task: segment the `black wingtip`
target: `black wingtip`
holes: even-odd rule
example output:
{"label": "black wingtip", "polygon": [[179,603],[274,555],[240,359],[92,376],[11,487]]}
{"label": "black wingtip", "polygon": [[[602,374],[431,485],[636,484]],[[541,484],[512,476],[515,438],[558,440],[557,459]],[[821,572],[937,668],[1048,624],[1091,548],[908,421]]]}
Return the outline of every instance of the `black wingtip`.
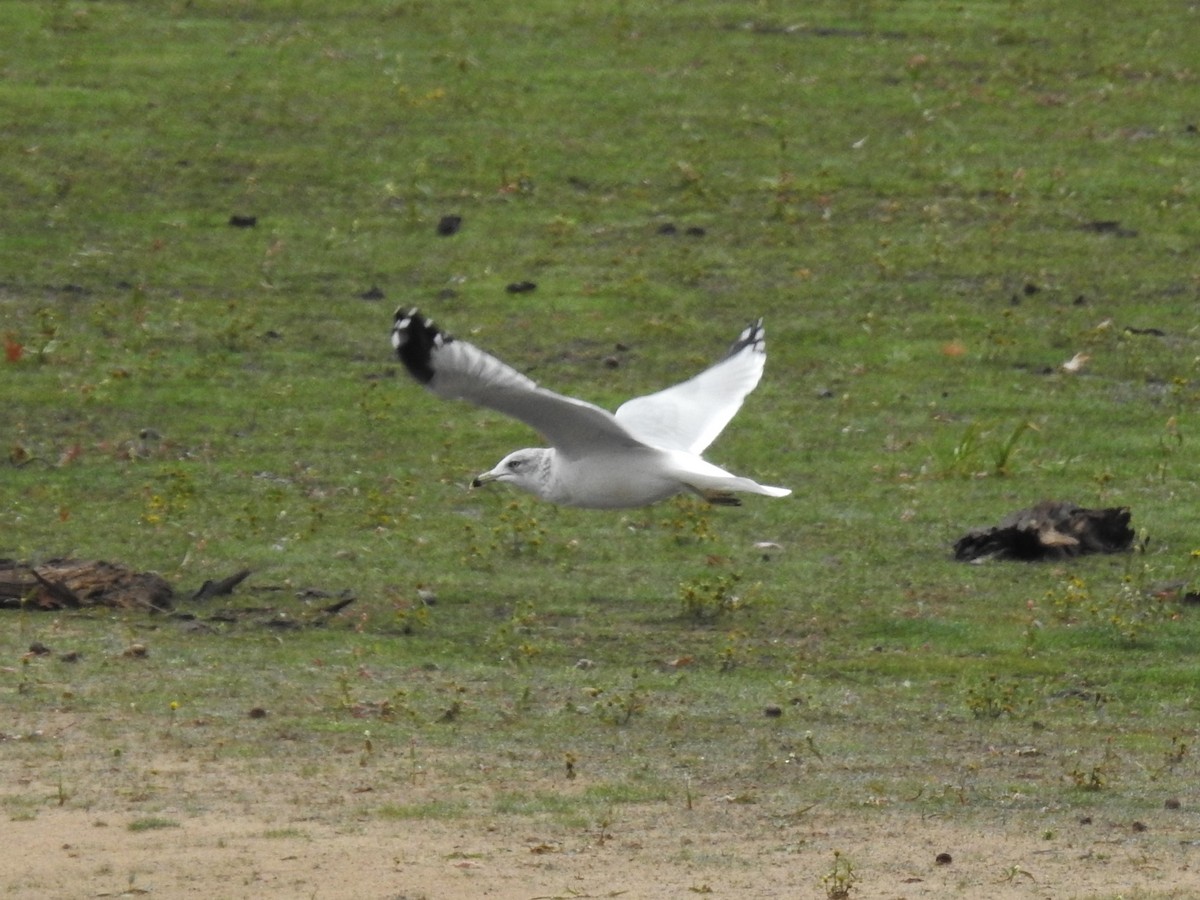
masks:
{"label": "black wingtip", "polygon": [[453,339],[435,326],[431,320],[421,314],[417,308],[406,309],[402,307],[395,311],[391,341],[397,356],[415,380],[428,386],[435,374],[432,362],[432,355],[434,351]]}
{"label": "black wingtip", "polygon": [[765,331],[762,317],[749,323],[729,349],[727,357],[734,356],[747,347],[752,347],[755,352],[761,353],[765,352]]}

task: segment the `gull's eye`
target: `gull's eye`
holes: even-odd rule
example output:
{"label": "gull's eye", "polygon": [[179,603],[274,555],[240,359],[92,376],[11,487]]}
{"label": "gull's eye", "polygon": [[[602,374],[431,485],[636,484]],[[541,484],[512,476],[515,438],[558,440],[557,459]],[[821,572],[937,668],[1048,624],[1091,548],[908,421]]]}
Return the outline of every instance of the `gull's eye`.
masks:
{"label": "gull's eye", "polygon": [[515,471],[520,468],[522,464],[522,460],[511,460],[508,464],[508,468]]}

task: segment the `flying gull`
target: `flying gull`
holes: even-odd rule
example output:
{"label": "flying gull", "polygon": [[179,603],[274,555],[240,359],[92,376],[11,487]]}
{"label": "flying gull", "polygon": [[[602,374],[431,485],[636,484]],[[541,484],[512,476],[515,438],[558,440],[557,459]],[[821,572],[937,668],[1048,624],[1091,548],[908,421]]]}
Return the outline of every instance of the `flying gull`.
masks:
{"label": "flying gull", "polygon": [[593,404],[547,390],[499,360],[467,342],[446,334],[418,311],[399,309],[395,315],[391,341],[399,359],[416,380],[442,398],[460,399],[510,415],[537,430],[552,447],[516,450],[473,481],[475,488],[490,482],[506,482],[555,504],[588,508],[642,507],[689,490],[713,504],[739,505],[735,491],[779,498],[791,494],[789,489],[764,485],[730,473],[704,460],[700,454],[715,440],[759,382],[765,365],[765,336],[761,318],[746,327],[722,360],[689,380],[659,392],[627,401],[613,414]]}

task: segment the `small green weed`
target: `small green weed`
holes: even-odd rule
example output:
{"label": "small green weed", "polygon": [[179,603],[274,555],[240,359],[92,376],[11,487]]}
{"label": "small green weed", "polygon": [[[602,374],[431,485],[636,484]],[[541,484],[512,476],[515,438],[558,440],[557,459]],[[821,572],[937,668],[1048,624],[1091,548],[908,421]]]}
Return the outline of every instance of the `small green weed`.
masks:
{"label": "small green weed", "polygon": [[690,496],[678,495],[670,503],[668,508],[670,515],[661,521],[661,525],[676,544],[712,542],[717,538],[712,522],[710,505]]}
{"label": "small green weed", "polygon": [[56,747],[55,758],[57,763],[56,786],[56,797],[57,805],[61,807],[65,805],[69,799],[70,795],[66,787],[64,771],[64,763],[65,753],[63,747],[60,745]]}
{"label": "small green weed", "polygon": [[[1184,444],[1184,438],[1179,425],[1178,416],[1172,415],[1166,422],[1162,433],[1159,438],[1159,460],[1157,466],[1157,478],[1160,483],[1166,483],[1172,465],[1176,460]],[[1172,384],[1172,393],[1177,396],[1181,393],[1181,384],[1187,384],[1177,377]]]}
{"label": "small green weed", "polygon": [[412,635],[429,627],[432,617],[432,608],[425,596],[430,595],[429,590],[418,585],[415,598],[405,593],[394,592],[391,598],[392,609],[395,623],[403,634]]}
{"label": "small green weed", "polygon": [[1168,769],[1180,764],[1188,758],[1190,754],[1190,746],[1186,739],[1179,735],[1171,736],[1170,749],[1164,753],[1164,764]]}
{"label": "small green weed", "polygon": [[1007,883],[1015,883],[1020,877],[1024,876],[1032,881],[1036,881],[1035,876],[1018,865],[1013,865],[1006,868],[1000,879]]}
{"label": "small green weed", "polygon": [[1027,702],[1023,699],[1020,682],[1015,679],[1007,681],[1002,680],[999,676],[991,674],[982,683],[970,686],[966,692],[966,705],[976,719],[995,719],[1004,716],[1015,716]]}
{"label": "small green weed", "polygon": [[468,521],[462,525],[461,535],[464,546],[464,551],[462,561],[463,565],[475,570],[486,571],[492,567],[491,556],[495,549],[495,545],[482,536],[480,528],[473,523]]}
{"label": "small green weed", "polygon": [[538,553],[546,543],[546,531],[535,513],[533,502],[522,499],[513,499],[497,517],[497,522],[492,531],[495,546],[502,547],[513,557],[532,555]]}
{"label": "small green weed", "polygon": [[1098,792],[1108,790],[1114,783],[1120,758],[1111,738],[1106,741],[1101,761],[1090,764],[1075,764],[1068,775],[1077,789],[1087,792]]}
{"label": "small green weed", "polygon": [[820,879],[828,900],[845,900],[850,897],[859,879],[851,861],[839,851],[835,850],[833,864],[829,871]]}
{"label": "small green weed", "polygon": [[1082,578],[1075,574],[1068,574],[1059,588],[1047,591],[1045,599],[1054,620],[1061,624],[1071,624],[1079,622],[1082,612],[1088,608],[1090,596],[1085,583]]}
{"label": "small green weed", "polygon": [[538,621],[538,615],[533,600],[517,600],[509,616],[487,636],[483,645],[498,654],[500,658],[513,663],[522,664],[529,662],[541,654],[541,648],[534,640],[534,629]]}
{"label": "small green weed", "polygon": [[607,691],[600,695],[604,698],[597,704],[597,711],[601,720],[616,725],[626,725],[637,715],[646,709],[646,692],[640,682],[639,672],[630,672],[629,686],[625,689]]}
{"label": "small green weed", "polygon": [[[59,341],[60,323],[57,313],[49,307],[41,306],[36,310],[36,316],[38,320],[37,337],[35,341],[35,348],[36,360],[39,365],[47,364],[52,353],[59,349]],[[18,353],[17,358],[21,358]]]}
{"label": "small green weed", "polygon": [[725,641],[718,654],[720,672],[730,672],[737,668],[747,657],[747,644],[748,634],[740,630],[735,630],[727,633]]}
{"label": "small green weed", "polygon": [[[974,477],[980,475],[1008,475],[1012,473],[1012,461],[1021,440],[1027,432],[1039,430],[1031,421],[1022,421],[1006,436],[996,436],[993,430],[972,420],[967,426],[958,440],[950,449],[941,467],[944,474],[962,477]],[[986,468],[982,465],[980,457],[989,457],[989,464]]]}
{"label": "small green weed", "polygon": [[1075,786],[1081,790],[1089,792],[1096,792],[1104,790],[1109,785],[1109,777],[1106,768],[1102,765],[1098,764],[1087,768],[1074,767],[1069,774]]}
{"label": "small green weed", "polygon": [[745,603],[744,598],[734,592],[742,577],[736,572],[715,574],[705,574],[684,582],[679,586],[679,597],[681,605],[681,614],[684,618],[700,622],[705,622],[714,620],[743,607]]}

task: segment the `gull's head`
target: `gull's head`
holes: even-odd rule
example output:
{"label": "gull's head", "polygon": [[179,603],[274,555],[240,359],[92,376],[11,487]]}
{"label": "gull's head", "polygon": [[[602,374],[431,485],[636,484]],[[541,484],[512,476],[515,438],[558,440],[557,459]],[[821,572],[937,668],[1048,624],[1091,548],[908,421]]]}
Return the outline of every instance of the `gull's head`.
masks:
{"label": "gull's head", "polygon": [[549,484],[549,469],[553,451],[546,449],[523,449],[511,453],[503,459],[491,470],[481,474],[474,479],[471,486],[477,488],[493,482],[507,483],[543,498]]}

